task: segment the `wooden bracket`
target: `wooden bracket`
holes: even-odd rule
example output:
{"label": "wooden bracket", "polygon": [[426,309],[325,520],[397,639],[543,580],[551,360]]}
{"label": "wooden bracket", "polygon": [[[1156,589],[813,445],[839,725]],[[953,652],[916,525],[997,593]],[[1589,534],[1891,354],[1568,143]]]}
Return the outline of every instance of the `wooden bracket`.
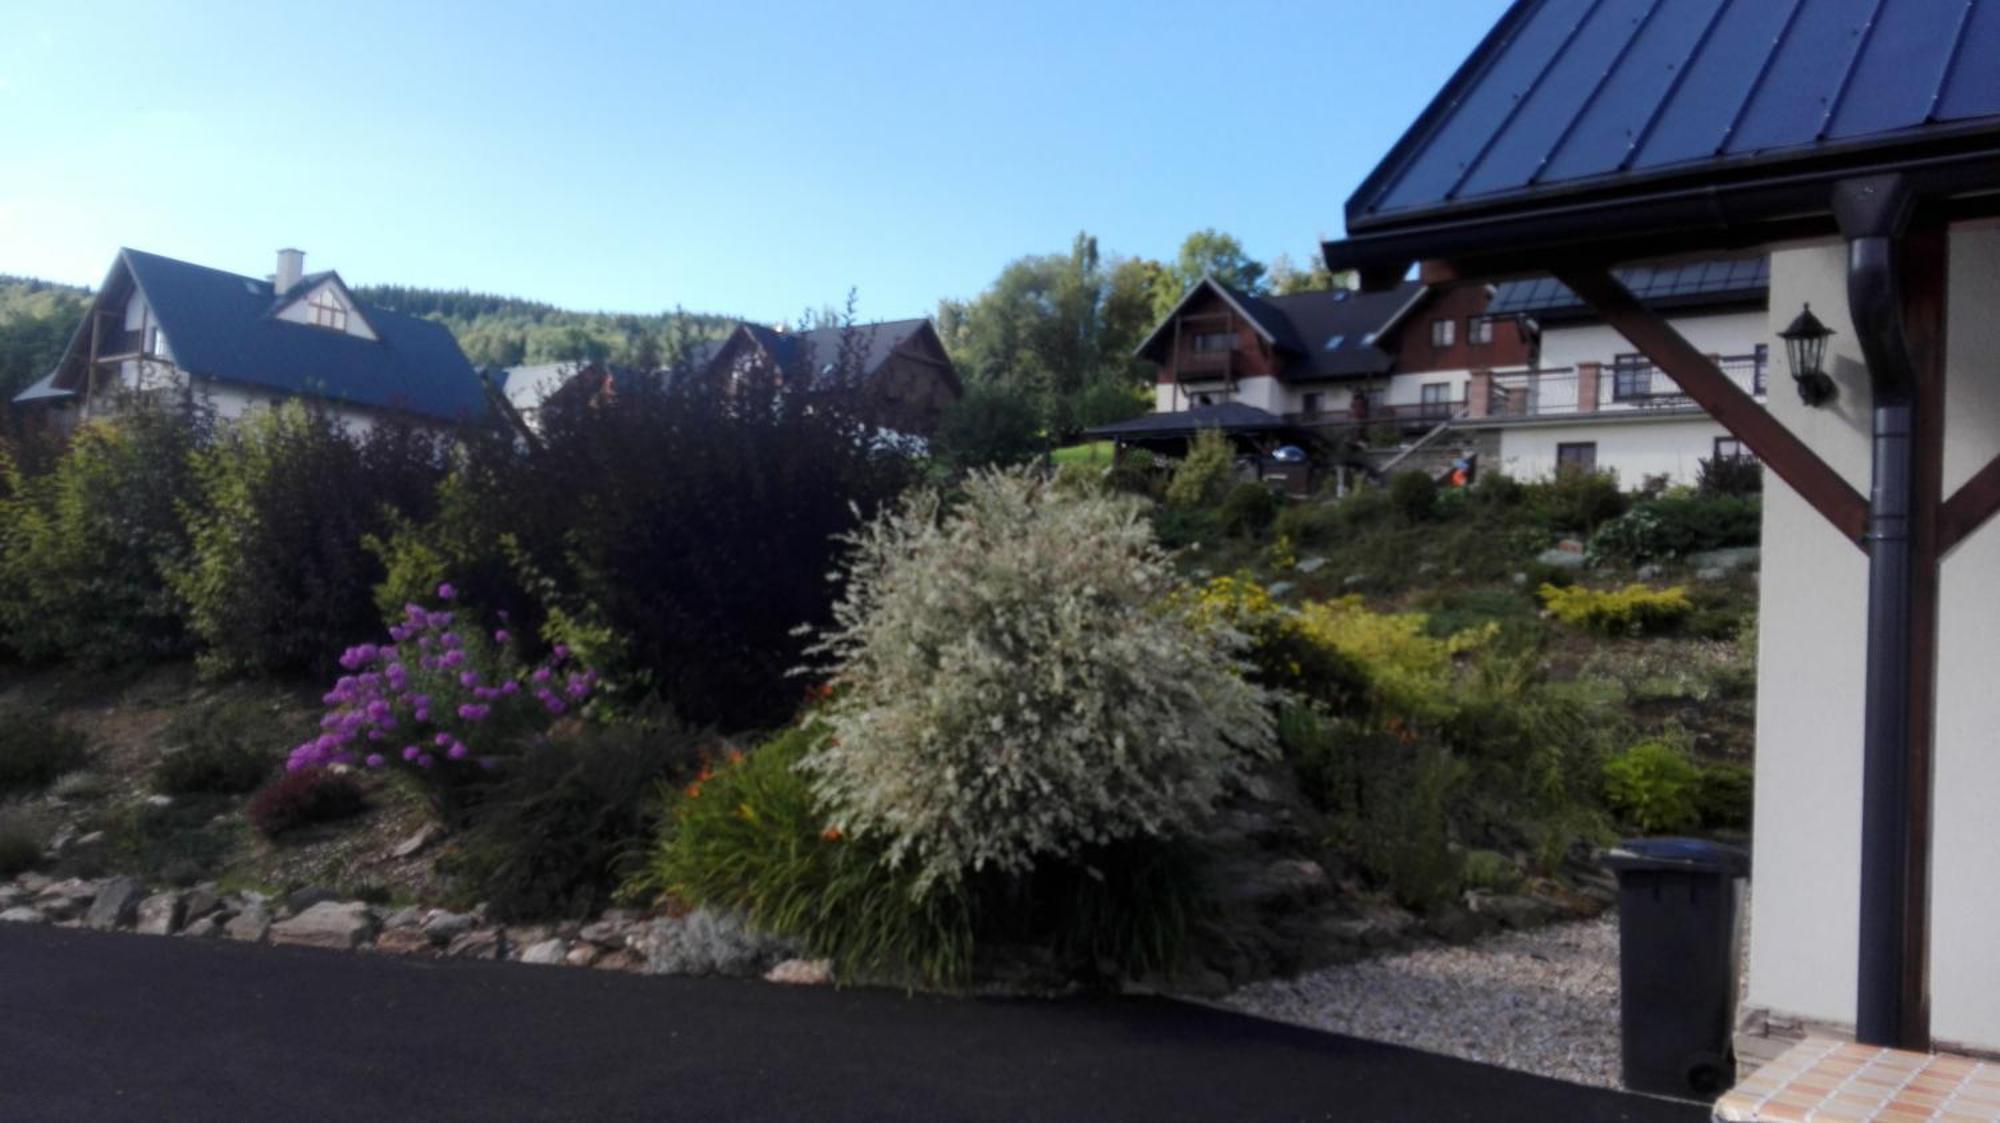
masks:
{"label": "wooden bracket", "polygon": [[1857,546],[1864,548],[1869,506],[1862,495],[1748,393],[1732,381],[1664,319],[1643,305],[1606,268],[1577,266],[1555,269],[1555,276],[1652,361],[1713,418],[1745,443],[1766,465]]}
{"label": "wooden bracket", "polygon": [[1996,457],[1958,488],[1942,505],[1938,519],[1938,546],[1940,554],[1948,552],[1972,534],[2000,509],[2000,457]]}

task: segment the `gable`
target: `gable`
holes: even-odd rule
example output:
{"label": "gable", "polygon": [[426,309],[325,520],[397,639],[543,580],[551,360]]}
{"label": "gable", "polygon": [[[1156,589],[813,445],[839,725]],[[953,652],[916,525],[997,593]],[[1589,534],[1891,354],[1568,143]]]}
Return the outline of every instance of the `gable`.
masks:
{"label": "gable", "polygon": [[371,341],[378,341],[379,337],[360,310],[358,303],[336,275],[331,275],[315,284],[308,281],[301,282],[294,293],[287,293],[274,315],[279,320],[326,330],[338,331]]}

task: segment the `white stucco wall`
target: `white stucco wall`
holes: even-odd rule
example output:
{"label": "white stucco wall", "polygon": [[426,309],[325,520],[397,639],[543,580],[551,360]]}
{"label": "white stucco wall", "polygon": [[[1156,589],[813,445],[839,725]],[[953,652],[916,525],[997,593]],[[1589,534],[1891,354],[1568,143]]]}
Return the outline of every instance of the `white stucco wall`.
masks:
{"label": "white stucco wall", "polygon": [[[1541,368],[1573,367],[1580,362],[1597,362],[1609,366],[1618,354],[1638,351],[1613,328],[1598,322],[1544,324],[1540,348]],[[1747,311],[1709,315],[1668,317],[1671,324],[1702,353],[1732,356],[1750,354],[1758,342],[1766,342],[1767,312]]]}
{"label": "white stucco wall", "polygon": [[1462,401],[1465,395],[1465,384],[1470,375],[1468,370],[1430,371],[1394,375],[1389,378],[1382,399],[1383,403],[1392,406],[1413,406],[1421,403],[1423,387],[1443,382],[1449,386],[1447,397],[1453,402]]}
{"label": "white stucco wall", "polygon": [[[1855,1003],[1867,559],[1780,481],[1767,474],[1761,594],[1754,856],[1755,911],[1751,942],[1749,1005],[1820,1020],[1852,1024]],[[1945,1043],[2000,1049],[2000,894],[1993,889],[2000,863],[2000,831],[1993,822],[2000,798],[2000,698],[1990,682],[2000,659],[2000,601],[1991,590],[2000,570],[2000,528],[1989,525],[1945,560],[1942,572],[1933,850],[1931,987],[1934,1037]],[[1772,393],[1769,407],[1865,496],[1869,480],[1868,386],[1846,305],[1842,248],[1833,242],[1774,251],[1767,335],[1774,335],[1806,300],[1831,329],[1827,363],[1840,388],[1832,407],[1809,411],[1788,390]],[[1947,365],[1946,495],[2000,448],[2000,229],[1957,229],[1952,237]]]}
{"label": "white stucco wall", "polygon": [[[202,379],[197,382],[197,392],[213,410],[218,421],[233,421],[257,412],[274,408],[278,402],[289,399],[275,391],[260,392],[241,386]],[[376,414],[372,411],[321,401],[320,406],[356,436],[365,436],[376,424]]]}
{"label": "white stucco wall", "polygon": [[1289,403],[1296,400],[1297,394],[1288,395],[1287,387],[1275,377],[1261,375],[1239,379],[1236,383],[1233,396],[1227,383],[1220,380],[1202,382],[1186,381],[1179,384],[1167,383],[1156,384],[1155,412],[1175,412],[1197,408],[1198,396],[1208,393],[1216,403],[1233,400],[1279,415],[1299,407]]}
{"label": "white stucco wall", "polygon": [[1615,471],[1623,487],[1638,487],[1648,476],[1665,475],[1671,484],[1695,484],[1700,461],[1713,455],[1715,438],[1729,435],[1724,427],[1702,414],[1623,420],[1536,425],[1511,425],[1501,429],[1498,466],[1509,475],[1523,480],[1552,477],[1557,467],[1557,448],[1559,444],[1595,442],[1597,469]]}

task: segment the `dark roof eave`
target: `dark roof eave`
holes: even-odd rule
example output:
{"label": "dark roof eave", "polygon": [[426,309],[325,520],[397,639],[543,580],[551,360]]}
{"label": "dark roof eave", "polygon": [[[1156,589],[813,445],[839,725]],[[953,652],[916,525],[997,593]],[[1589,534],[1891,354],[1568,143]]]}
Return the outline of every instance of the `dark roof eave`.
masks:
{"label": "dark roof eave", "polygon": [[1696,254],[1835,232],[1830,202],[1835,184],[1861,175],[1904,173],[1920,198],[1963,200],[1959,209],[1967,215],[2000,214],[2000,129],[1987,128],[1989,145],[1974,150],[1867,160],[1868,150],[1848,154],[1851,158],[1800,170],[1796,161],[1771,161],[1766,175],[1723,183],[1692,183],[1647,193],[1639,181],[1621,181],[1588,193],[1565,189],[1520,194],[1500,206],[1444,210],[1370,221],[1351,237],[1322,245],[1328,268],[1360,270],[1366,288],[1380,289],[1396,283],[1415,261],[1441,260],[1456,264],[1458,280],[1546,272],[1554,258],[1586,255],[1599,262],[1622,262],[1652,256]]}

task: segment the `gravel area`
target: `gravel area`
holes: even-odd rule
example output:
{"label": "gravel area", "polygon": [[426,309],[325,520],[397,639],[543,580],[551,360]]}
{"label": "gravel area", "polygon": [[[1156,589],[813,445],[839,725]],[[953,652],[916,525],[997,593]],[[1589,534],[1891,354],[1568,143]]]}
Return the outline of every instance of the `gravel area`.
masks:
{"label": "gravel area", "polygon": [[1507,934],[1464,947],[1428,946],[1409,952],[1325,969],[1293,979],[1258,983],[1232,993],[1221,1004],[1248,1013],[1358,1037],[1392,1043],[1594,1086],[1619,1087],[1618,931],[1613,913],[1599,919]]}

